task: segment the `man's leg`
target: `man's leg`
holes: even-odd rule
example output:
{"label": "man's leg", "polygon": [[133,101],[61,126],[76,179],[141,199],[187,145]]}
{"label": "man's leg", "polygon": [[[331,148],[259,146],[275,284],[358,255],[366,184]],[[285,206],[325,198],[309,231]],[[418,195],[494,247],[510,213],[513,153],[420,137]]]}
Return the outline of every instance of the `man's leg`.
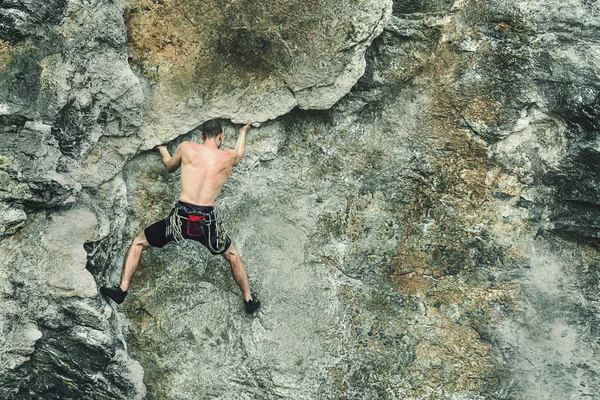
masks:
{"label": "man's leg", "polygon": [[250,290],[249,284],[245,267],[236,249],[232,243],[224,254],[223,252],[222,256],[229,262],[234,279],[241,291],[245,302],[251,301],[252,297]]}
{"label": "man's leg", "polygon": [[130,281],[138,267],[142,252],[150,246],[145,236],[144,231],[141,231],[133,240],[131,245],[127,253],[122,270],[121,277],[120,287],[123,292],[127,291],[129,287]]}
{"label": "man's leg", "polygon": [[122,270],[121,277],[121,282],[118,288],[111,288],[104,286],[100,288],[100,292],[105,296],[110,298],[118,304],[121,304],[125,299],[130,281],[138,266],[142,251],[150,246],[143,231],[134,238],[126,256]]}

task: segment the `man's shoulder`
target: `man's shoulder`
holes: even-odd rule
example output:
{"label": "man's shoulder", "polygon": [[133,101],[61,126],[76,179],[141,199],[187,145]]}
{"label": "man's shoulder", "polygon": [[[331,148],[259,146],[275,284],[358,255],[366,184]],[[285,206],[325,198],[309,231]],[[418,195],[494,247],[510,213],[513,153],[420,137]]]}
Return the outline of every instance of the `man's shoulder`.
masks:
{"label": "man's shoulder", "polygon": [[229,158],[235,158],[236,153],[235,150],[231,149],[227,149],[223,150],[220,150],[221,152]]}
{"label": "man's shoulder", "polygon": [[202,145],[196,142],[188,141],[184,141],[179,144],[178,148],[180,148],[180,150],[185,152],[188,151],[192,150],[196,150],[202,147]]}

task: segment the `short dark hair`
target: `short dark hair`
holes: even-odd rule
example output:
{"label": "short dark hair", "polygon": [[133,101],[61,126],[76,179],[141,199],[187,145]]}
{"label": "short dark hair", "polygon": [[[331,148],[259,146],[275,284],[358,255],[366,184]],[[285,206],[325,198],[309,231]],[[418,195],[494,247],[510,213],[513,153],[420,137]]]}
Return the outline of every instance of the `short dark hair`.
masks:
{"label": "short dark hair", "polygon": [[202,133],[206,139],[211,138],[216,138],[219,134],[223,132],[221,124],[218,120],[214,119],[215,120],[210,120],[205,122],[202,126]]}

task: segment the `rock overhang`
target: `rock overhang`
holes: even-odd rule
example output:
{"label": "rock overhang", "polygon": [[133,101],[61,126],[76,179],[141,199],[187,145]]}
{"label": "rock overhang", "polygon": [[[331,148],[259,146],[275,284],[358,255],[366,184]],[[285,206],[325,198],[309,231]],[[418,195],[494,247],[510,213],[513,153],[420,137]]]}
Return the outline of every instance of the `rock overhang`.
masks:
{"label": "rock overhang", "polygon": [[158,3],[147,0],[132,0],[125,3],[130,63],[147,84],[147,103],[145,117],[139,134],[145,141],[143,147],[148,148],[186,133],[211,118],[224,118],[239,124],[248,120],[263,122],[284,115],[296,107],[303,109],[327,109],[348,93],[365,71],[364,53],[371,42],[381,33],[391,14],[392,4],[391,0],[348,0],[343,2],[314,0],[300,2],[281,0],[252,2],[211,0],[169,0]]}

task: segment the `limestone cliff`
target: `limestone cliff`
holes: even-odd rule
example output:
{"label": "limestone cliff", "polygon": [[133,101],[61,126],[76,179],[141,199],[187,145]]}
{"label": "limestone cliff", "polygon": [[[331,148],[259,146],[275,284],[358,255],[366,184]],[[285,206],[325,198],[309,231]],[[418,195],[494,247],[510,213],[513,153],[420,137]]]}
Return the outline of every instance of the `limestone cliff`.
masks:
{"label": "limestone cliff", "polygon": [[[4,0],[0,12],[0,399],[127,399],[495,399],[600,398],[600,296],[600,189],[600,8],[595,1],[467,0],[270,1],[210,0]],[[117,282],[128,241],[145,225],[164,216],[178,197],[179,175],[166,173],[153,146],[166,141],[172,152],[182,140],[199,140],[198,125],[217,116],[225,121],[225,148],[235,144],[237,123],[250,119],[259,123],[249,133],[247,154],[226,185],[216,206],[248,269],[252,286],[261,296],[264,308],[254,317],[245,316],[237,289],[225,264],[193,242],[146,251],[126,302],[119,307],[99,297],[97,285]]]}

